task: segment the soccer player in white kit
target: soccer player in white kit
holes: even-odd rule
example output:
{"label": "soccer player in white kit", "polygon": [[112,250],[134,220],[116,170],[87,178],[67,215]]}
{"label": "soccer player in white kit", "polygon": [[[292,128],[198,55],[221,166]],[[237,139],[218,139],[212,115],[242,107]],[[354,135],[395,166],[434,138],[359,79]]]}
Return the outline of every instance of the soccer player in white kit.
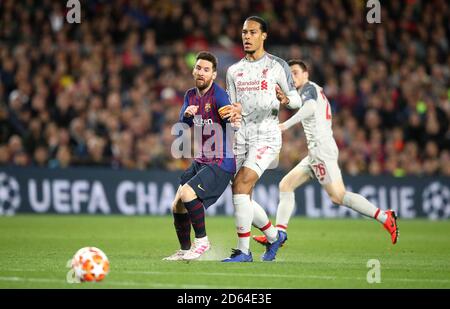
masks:
{"label": "soccer player in white kit", "polygon": [[283,60],[265,52],[264,47],[264,42],[267,37],[267,24],[261,17],[251,16],[244,23],[242,31],[242,40],[246,56],[227,70],[227,89],[231,102],[239,102],[242,107],[241,116],[242,114],[241,128],[236,132],[235,149],[237,172],[232,185],[233,199],[233,204],[235,208],[235,221],[238,237],[238,248],[233,250],[231,257],[222,261],[227,262],[252,262],[253,258],[249,249],[251,225],[255,225],[266,235],[268,242],[265,253],[262,257],[262,261],[271,261],[275,259],[276,253],[281,244],[286,240],[286,234],[276,230],[269,220],[263,208],[250,198],[256,183],[266,169],[271,167],[277,161],[279,152],[281,148],[281,132],[278,126],[278,113],[280,105],[276,95],[276,88],[280,88],[287,95],[283,104],[290,108],[299,108],[301,103],[299,95],[296,90],[288,64]]}
{"label": "soccer player in white kit", "polygon": [[[281,231],[286,232],[289,220],[294,208],[295,202],[294,190],[314,177],[318,180],[329,196],[333,203],[348,207],[367,217],[373,218],[382,223],[391,236],[391,240],[394,245],[397,241],[398,231],[395,212],[391,210],[383,211],[378,208],[361,195],[352,192],[346,191],[338,163],[338,148],[333,137],[331,108],[322,88],[309,80],[308,68],[302,60],[290,60],[289,63],[295,83],[302,100],[302,105],[298,112],[286,121],[279,125],[283,132],[301,121],[307,139],[308,155],[282,179],[279,186],[280,194],[280,200],[276,217],[276,227]],[[267,244],[266,236],[255,236],[254,238],[258,243]],[[277,91],[277,95],[280,101],[286,100],[286,96],[281,91]]]}

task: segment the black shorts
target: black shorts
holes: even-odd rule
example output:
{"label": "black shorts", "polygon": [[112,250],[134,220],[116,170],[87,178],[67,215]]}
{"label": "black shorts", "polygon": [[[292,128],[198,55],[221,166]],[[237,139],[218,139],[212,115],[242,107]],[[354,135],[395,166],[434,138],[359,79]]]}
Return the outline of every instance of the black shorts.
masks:
{"label": "black shorts", "polygon": [[222,169],[216,164],[211,165],[198,163],[195,160],[188,169],[181,175],[180,180],[181,185],[188,183],[190,187],[194,190],[197,196],[202,202],[205,208],[207,208],[216,202],[217,200],[223,193],[234,176],[234,173],[230,173]]}

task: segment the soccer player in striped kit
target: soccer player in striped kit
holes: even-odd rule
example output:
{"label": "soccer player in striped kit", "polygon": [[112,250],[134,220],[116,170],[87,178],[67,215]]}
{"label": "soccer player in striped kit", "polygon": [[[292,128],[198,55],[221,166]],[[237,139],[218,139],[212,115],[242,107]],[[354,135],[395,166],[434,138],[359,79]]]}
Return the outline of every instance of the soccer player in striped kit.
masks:
{"label": "soccer player in striped kit", "polygon": [[[186,92],[183,105],[180,114],[180,121],[186,124],[190,127],[194,126],[201,131],[201,152],[194,159],[191,166],[181,175],[179,187],[173,205],[174,224],[180,245],[180,249],[163,260],[193,260],[198,258],[210,249],[210,243],[207,236],[205,226],[205,209],[215,203],[225,190],[233,177],[236,170],[236,163],[232,146],[234,129],[230,127],[230,119],[234,125],[238,125],[240,120],[240,107],[231,105],[227,92],[214,82],[217,75],[217,58],[209,52],[201,52],[197,55],[193,73],[196,87],[190,89]],[[195,234],[195,239],[192,245],[190,236],[192,224]]]}

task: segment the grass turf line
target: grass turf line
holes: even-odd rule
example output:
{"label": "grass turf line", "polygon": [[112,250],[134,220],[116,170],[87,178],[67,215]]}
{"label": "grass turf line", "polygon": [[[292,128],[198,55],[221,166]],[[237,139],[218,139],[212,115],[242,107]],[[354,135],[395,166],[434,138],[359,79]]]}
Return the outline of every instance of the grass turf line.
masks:
{"label": "grass turf line", "polygon": [[[389,236],[379,223],[364,219],[317,219],[295,218],[290,221],[286,246],[280,249],[276,262],[259,262],[264,248],[252,241],[251,248],[255,263],[219,263],[220,259],[227,257],[237,242],[233,217],[207,217],[207,232],[213,246],[202,261],[184,262],[174,262],[160,261],[164,257],[171,254],[178,248],[171,217],[79,216],[21,215],[12,217],[0,217],[0,288],[264,288],[450,288],[450,221],[400,220],[400,239],[396,246],[391,245]],[[106,253],[111,263],[111,272],[102,283],[68,284],[65,279],[67,271],[66,263],[78,249],[85,246],[97,246]],[[368,269],[367,262],[371,259],[378,259],[381,264],[381,284],[369,284],[366,279]]]}

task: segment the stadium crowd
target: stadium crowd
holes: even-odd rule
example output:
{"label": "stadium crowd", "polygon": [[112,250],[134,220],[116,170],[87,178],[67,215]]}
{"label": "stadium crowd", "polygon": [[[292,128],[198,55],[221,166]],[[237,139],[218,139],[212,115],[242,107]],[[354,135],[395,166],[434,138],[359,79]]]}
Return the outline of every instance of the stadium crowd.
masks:
{"label": "stadium crowd", "polygon": [[[207,49],[219,56],[219,83],[223,86],[227,67],[242,57],[241,30],[243,20],[250,15],[260,15],[269,22],[268,50],[286,59],[301,58],[309,62],[312,80],[323,86],[334,112],[333,123],[334,134],[340,150],[340,163],[344,173],[355,175],[359,174],[424,175],[450,175],[450,7],[446,0],[381,1],[381,23],[369,24],[366,20],[366,1],[351,0],[309,1],[286,0],[274,1],[219,0],[213,1],[82,1],[81,24],[66,22],[67,9],[64,1],[3,0],[0,5],[0,165],[63,167],[74,166],[102,166],[137,169],[159,168],[171,170],[185,169],[189,161],[174,159],[170,151],[174,137],[171,133],[172,125],[176,122],[185,91],[193,86],[191,69],[196,52]],[[280,157],[280,169],[290,169],[307,153],[303,130],[299,125],[283,134],[283,147]],[[287,119],[294,112],[282,109],[280,120]]]}

